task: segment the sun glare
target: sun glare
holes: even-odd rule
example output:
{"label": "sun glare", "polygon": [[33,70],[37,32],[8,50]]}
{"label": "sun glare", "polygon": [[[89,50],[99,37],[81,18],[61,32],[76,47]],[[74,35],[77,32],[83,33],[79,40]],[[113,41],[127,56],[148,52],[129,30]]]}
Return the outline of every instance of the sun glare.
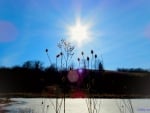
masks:
{"label": "sun glare", "polygon": [[75,25],[67,27],[70,28],[68,30],[69,38],[72,42],[76,43],[79,47],[83,45],[83,43],[84,45],[86,41],[87,43],[90,37],[89,25],[85,25],[81,23],[80,19],[78,19],[75,24]]}

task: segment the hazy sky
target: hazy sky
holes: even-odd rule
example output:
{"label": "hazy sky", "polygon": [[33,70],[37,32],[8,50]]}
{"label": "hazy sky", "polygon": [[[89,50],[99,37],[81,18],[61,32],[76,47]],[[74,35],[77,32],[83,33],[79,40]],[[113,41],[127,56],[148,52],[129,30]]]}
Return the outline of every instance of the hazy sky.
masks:
{"label": "hazy sky", "polygon": [[0,66],[5,66],[22,65],[22,63],[28,60],[39,60],[43,62],[45,66],[49,65],[48,59],[46,55],[45,50],[47,47],[49,50],[49,55],[53,63],[55,63],[55,56],[60,52],[56,44],[63,38],[69,39],[69,32],[68,28],[76,26],[78,20],[80,20],[80,23],[83,27],[88,26],[88,41],[86,38],[80,42],[81,47],[75,43],[76,47],[75,50],[75,54],[72,62],[77,63],[77,58],[81,56],[81,51],[85,51],[84,52],[86,56],[90,54],[92,48],[99,58],[103,57],[104,65],[106,69],[115,69],[119,67],[130,68],[132,67],[135,68],[139,67],[144,68],[150,68],[150,4],[150,0],[0,0]]}

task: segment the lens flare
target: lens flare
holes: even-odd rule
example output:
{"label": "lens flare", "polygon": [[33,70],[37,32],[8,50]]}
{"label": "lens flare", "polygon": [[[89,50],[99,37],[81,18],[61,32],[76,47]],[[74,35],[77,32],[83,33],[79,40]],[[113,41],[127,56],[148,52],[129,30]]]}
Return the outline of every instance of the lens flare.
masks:
{"label": "lens flare", "polygon": [[68,80],[72,83],[78,82],[79,78],[79,76],[76,70],[70,70],[68,74]]}
{"label": "lens flare", "polygon": [[82,69],[78,69],[78,73],[81,74],[82,74],[84,70]]}

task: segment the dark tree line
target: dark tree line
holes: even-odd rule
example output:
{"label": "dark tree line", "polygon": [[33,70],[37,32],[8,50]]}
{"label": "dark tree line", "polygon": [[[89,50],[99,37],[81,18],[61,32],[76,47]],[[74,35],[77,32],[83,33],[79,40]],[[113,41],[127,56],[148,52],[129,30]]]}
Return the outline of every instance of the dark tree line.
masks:
{"label": "dark tree line", "polygon": [[149,73],[150,71],[150,70],[139,68],[118,68],[117,71],[122,72],[131,72],[144,73]]}
{"label": "dark tree line", "polygon": [[[45,78],[48,76],[51,77],[51,74],[54,75],[55,70],[51,67],[44,69],[41,62],[39,61],[27,61],[21,66],[16,66],[11,68],[1,67],[0,70],[0,92],[40,92],[46,84],[47,83],[48,83]],[[48,73],[50,69],[52,70],[54,70],[49,73],[50,75],[46,74]]]}
{"label": "dark tree line", "polygon": [[[99,94],[115,94],[120,95],[124,94],[129,95],[129,94],[140,95],[149,95],[150,93],[149,84],[150,86],[150,73],[146,71],[146,73],[141,73],[139,77],[139,75],[133,75],[132,73],[128,73],[131,71],[123,71],[117,70],[120,72],[115,72],[98,70],[82,69],[82,73],[79,75],[83,78],[79,80],[81,81],[73,82],[73,83],[69,81],[67,77],[70,70],[59,70],[54,66],[56,65],[51,65],[50,67],[44,68],[41,62],[39,61],[27,61],[21,66],[16,66],[11,68],[7,68],[1,67],[0,70],[0,93],[16,92],[20,92],[27,93],[25,92],[37,93],[41,93],[48,86],[53,86],[57,85],[62,92],[64,91],[68,93],[72,91],[72,88],[76,88],[88,91],[89,87],[90,89],[90,93]],[[139,72],[139,70],[134,70],[134,72]]]}

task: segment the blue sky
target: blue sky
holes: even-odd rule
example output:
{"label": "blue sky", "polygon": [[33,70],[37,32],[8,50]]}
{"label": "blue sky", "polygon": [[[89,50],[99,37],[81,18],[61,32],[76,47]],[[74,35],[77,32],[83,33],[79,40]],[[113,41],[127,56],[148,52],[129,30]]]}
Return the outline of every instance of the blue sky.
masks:
{"label": "blue sky", "polygon": [[104,65],[106,69],[110,69],[114,70],[118,68],[135,68],[142,67],[140,68],[150,69],[150,8],[150,1],[148,0],[86,0],[0,0],[0,66],[7,66],[22,65],[24,61],[31,60],[39,60],[43,62],[45,67],[49,65],[48,59],[46,55],[45,50],[47,47],[49,50],[49,55],[53,63],[55,63],[55,56],[60,52],[56,44],[63,38],[68,39],[67,30],[67,26],[73,26],[76,22],[77,18],[80,18],[81,23],[85,24],[90,24],[89,32],[91,32],[90,41],[85,41],[81,47],[76,47],[72,62],[77,64],[77,58],[82,56],[80,54],[83,50],[86,56],[90,54],[92,48],[99,58],[103,57]]}

